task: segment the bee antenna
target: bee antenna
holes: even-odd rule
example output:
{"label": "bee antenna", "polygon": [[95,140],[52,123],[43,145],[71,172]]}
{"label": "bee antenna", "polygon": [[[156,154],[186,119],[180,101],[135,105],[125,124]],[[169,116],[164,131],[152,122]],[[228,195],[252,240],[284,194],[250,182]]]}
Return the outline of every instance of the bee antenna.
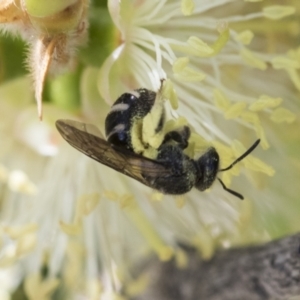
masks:
{"label": "bee antenna", "polygon": [[226,187],[222,180],[219,178],[217,178],[221,184],[224,190],[230,193],[240,199],[243,200],[244,198],[242,195],[237,192],[234,191]]}
{"label": "bee antenna", "polygon": [[[237,163],[243,159],[247,156],[257,147],[260,142],[260,139],[258,139],[246,152],[239,157],[229,166],[225,168],[219,170],[219,172],[226,171],[230,169]],[[226,190],[225,187],[224,189]]]}

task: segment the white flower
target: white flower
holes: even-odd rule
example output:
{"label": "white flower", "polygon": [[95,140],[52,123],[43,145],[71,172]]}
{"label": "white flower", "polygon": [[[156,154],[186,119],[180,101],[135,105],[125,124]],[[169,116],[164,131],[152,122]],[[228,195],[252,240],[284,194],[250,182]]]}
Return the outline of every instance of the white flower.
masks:
{"label": "white flower", "polygon": [[[182,267],[187,259],[177,245],[178,241],[194,245],[205,258],[212,257],[215,247],[261,241],[299,229],[296,198],[298,193],[299,163],[294,152],[299,139],[296,124],[291,124],[300,110],[295,97],[299,85],[299,51],[290,49],[290,45],[274,38],[282,33],[269,26],[271,18],[276,26],[287,28],[295,10],[293,6],[274,6],[261,8],[259,4],[228,0],[174,1],[134,0],[108,1],[109,10],[117,30],[115,40],[120,43],[99,70],[93,67],[85,67],[80,81],[81,111],[80,117],[85,122],[98,124],[103,131],[104,118],[109,109],[94,90],[97,86],[103,99],[111,104],[121,93],[140,87],[158,90],[161,78],[168,79],[170,101],[175,122],[191,124],[195,132],[191,141],[198,150],[213,144],[220,154],[222,167],[227,166],[259,137],[262,147],[222,176],[225,183],[243,194],[247,198],[242,202],[228,193],[217,183],[205,194],[195,190],[181,197],[162,196],[137,182],[96,163],[70,147],[60,139],[53,125],[56,119],[77,117],[70,112],[65,113],[53,104],[46,107],[44,126],[34,121],[34,111],[28,102],[31,96],[14,94],[29,82],[23,80],[12,82],[0,88],[1,141],[5,147],[1,152],[0,178],[4,183],[0,225],[1,250],[0,255],[0,266],[9,268],[2,275],[7,279],[0,282],[0,288],[11,291],[24,279],[24,288],[29,299],[48,299],[53,292],[61,299],[78,297],[112,299],[124,288],[128,294],[140,292],[145,283],[145,279],[133,280],[130,270],[135,263],[153,252],[162,260],[176,259]],[[39,275],[42,265],[47,266],[46,276]],[[240,171],[248,176],[231,177],[240,175]]]}

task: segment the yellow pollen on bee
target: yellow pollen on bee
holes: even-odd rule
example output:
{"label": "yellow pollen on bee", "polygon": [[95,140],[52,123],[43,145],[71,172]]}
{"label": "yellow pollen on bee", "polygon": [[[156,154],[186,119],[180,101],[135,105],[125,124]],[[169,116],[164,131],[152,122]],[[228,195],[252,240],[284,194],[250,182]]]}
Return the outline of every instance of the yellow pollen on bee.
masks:
{"label": "yellow pollen on bee", "polygon": [[142,129],[142,140],[144,144],[149,145],[155,149],[157,149],[162,143],[164,138],[164,134],[163,130],[157,131],[158,126],[161,121],[161,118],[164,118],[164,108],[163,103],[158,103],[153,106],[153,107],[149,113],[143,118]]}
{"label": "yellow pollen on bee", "polygon": [[158,150],[154,148],[150,147],[146,149],[145,149],[142,154],[142,156],[147,157],[145,158],[156,159],[158,154]]}
{"label": "yellow pollen on bee", "polygon": [[131,139],[132,147],[135,153],[140,154],[144,152],[145,146],[142,142],[142,133],[143,121],[141,120],[134,120],[132,125],[131,132]]}

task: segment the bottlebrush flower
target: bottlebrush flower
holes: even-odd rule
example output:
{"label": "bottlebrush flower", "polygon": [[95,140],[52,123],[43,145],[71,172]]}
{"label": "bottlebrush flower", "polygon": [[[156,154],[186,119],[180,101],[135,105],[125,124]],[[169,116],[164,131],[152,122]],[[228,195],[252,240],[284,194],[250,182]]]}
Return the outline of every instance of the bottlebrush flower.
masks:
{"label": "bottlebrush flower", "polygon": [[[7,297],[15,290],[31,299],[48,299],[52,293],[56,299],[76,298],[97,299],[117,299],[121,292],[131,296],[142,291],[147,282],[146,277],[134,278],[130,270],[137,262],[154,253],[163,261],[175,258],[179,267],[184,267],[188,258],[178,245],[178,241],[192,245],[206,258],[212,257],[216,247],[227,247],[263,241],[298,230],[299,158],[299,104],[297,100],[300,87],[299,70],[300,63],[297,39],[299,32],[299,9],[292,0],[283,5],[269,6],[263,2],[222,0],[173,1],[169,0],[109,0],[107,5],[114,25],[105,22],[108,13],[97,1],[90,6],[90,42],[87,48],[78,52],[76,71],[47,81],[45,94],[46,102],[43,124],[36,120],[28,79],[21,78],[3,82],[0,88],[0,134],[2,146],[1,154],[0,179],[3,183],[1,202],[0,235],[1,242],[0,263],[0,288]],[[96,123],[103,132],[104,119],[110,106],[121,93],[142,87],[158,91],[162,77],[167,79],[169,102],[168,111],[173,119],[171,126],[188,123],[193,129],[191,143],[198,152],[210,145],[216,146],[221,158],[221,167],[226,167],[259,137],[262,147],[222,176],[222,180],[247,198],[241,202],[216,184],[209,191],[202,193],[195,190],[181,197],[163,196],[133,180],[96,163],[70,147],[59,137],[53,123],[60,118],[79,119],[87,123]],[[78,1],[58,1],[58,9],[53,12],[46,6],[46,17],[62,11],[62,6],[79,5],[82,13],[76,11],[74,19],[62,18],[67,23],[53,22],[57,27],[48,44],[43,43],[47,30],[32,17],[38,9],[30,9],[30,2],[3,1],[1,14],[4,31],[14,30],[33,46],[44,45],[35,62],[38,70],[33,72],[40,96],[48,67],[38,68],[40,63],[53,61],[55,51],[49,46],[58,35],[77,47],[81,42],[81,23],[86,24],[85,3]],[[62,47],[68,58],[75,54],[69,47]],[[2,60],[12,59],[7,52],[3,53]],[[19,22],[13,22],[15,14]]]}

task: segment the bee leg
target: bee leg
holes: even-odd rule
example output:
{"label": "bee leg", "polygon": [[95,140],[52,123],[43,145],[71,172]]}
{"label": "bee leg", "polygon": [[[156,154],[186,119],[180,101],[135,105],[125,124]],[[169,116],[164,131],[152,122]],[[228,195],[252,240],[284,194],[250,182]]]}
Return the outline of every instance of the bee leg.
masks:
{"label": "bee leg", "polygon": [[157,103],[157,104],[153,106],[151,110],[142,120],[142,134],[140,139],[141,141],[145,146],[145,148],[149,147],[149,146],[155,149],[158,149],[160,145],[161,145],[164,138],[164,132],[163,130],[165,122],[165,116],[164,107],[161,103]]}
{"label": "bee leg", "polygon": [[190,129],[188,126],[183,126],[177,130],[171,131],[166,134],[164,138],[164,140],[162,144],[172,144],[175,142],[177,146],[183,149],[187,148],[188,144],[188,140],[191,134]]}

